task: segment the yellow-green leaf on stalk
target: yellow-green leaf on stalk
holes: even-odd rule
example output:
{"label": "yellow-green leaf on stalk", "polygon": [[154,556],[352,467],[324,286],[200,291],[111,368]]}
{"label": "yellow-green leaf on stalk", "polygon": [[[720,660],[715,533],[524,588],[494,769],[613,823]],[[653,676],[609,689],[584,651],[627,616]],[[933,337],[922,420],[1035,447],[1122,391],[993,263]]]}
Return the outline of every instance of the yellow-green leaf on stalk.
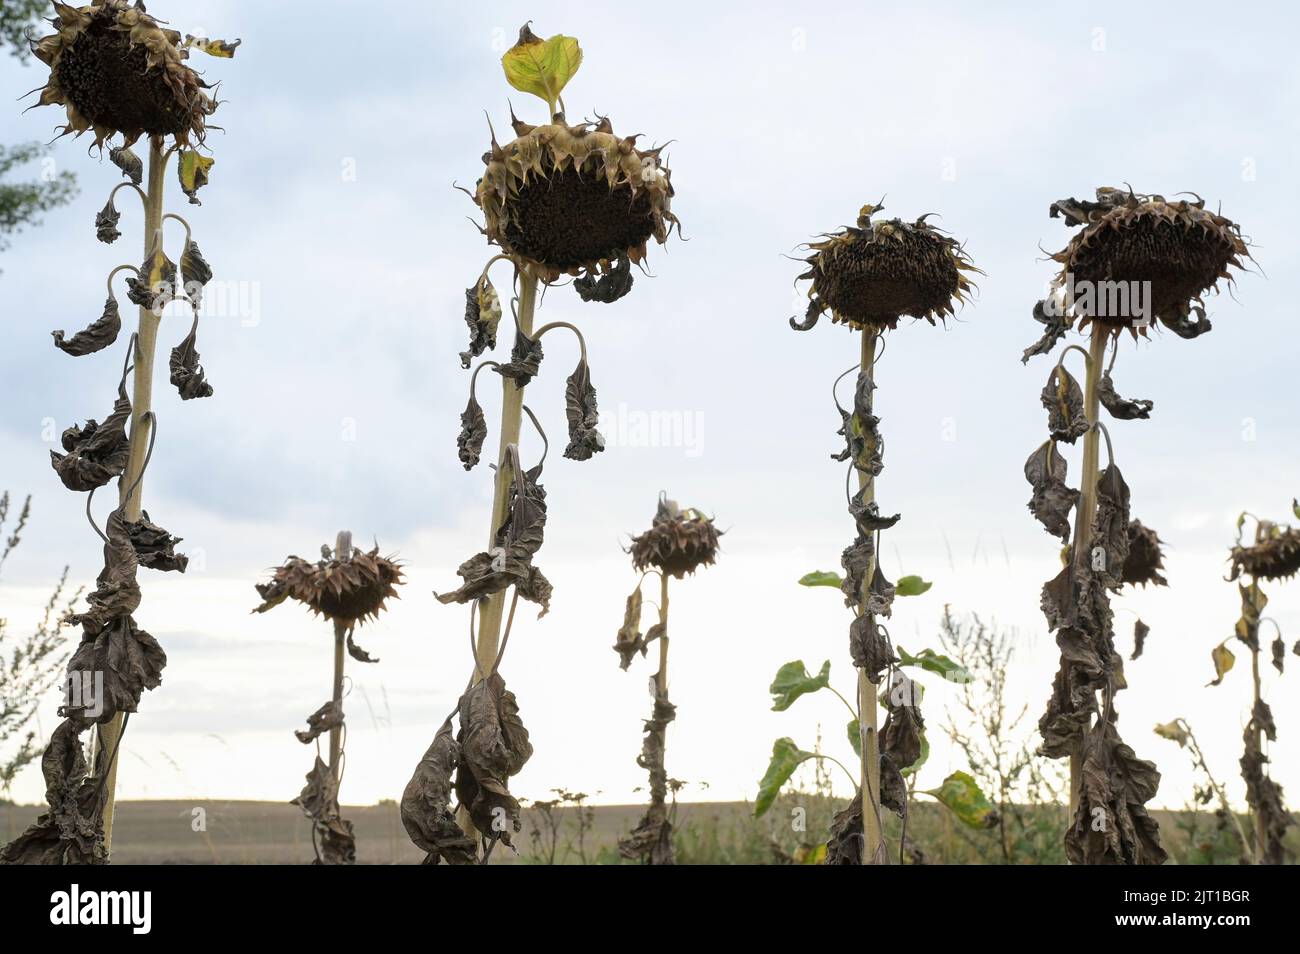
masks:
{"label": "yellow-green leaf on stalk", "polygon": [[1300,519],[1300,499],[1293,498],[1293,513],[1297,519]]}
{"label": "yellow-green leaf on stalk", "polygon": [[1216,686],[1222,683],[1224,677],[1233,667],[1235,663],[1235,655],[1227,648],[1226,643],[1221,643],[1212,650],[1212,659],[1216,674],[1216,678],[1208,686]]}
{"label": "yellow-green leaf on stalk", "polygon": [[831,571],[812,571],[799,579],[799,584],[808,587],[823,586],[840,588],[844,579],[838,574]]}
{"label": "yellow-green leaf on stalk", "polygon": [[793,855],[793,862],[797,865],[823,865],[827,852],[827,843],[822,843],[814,847],[804,845],[797,848]]}
{"label": "yellow-green leaf on stalk", "polygon": [[855,718],[847,724],[847,735],[851,746],[856,756],[861,760],[861,731],[859,719]]}
{"label": "yellow-green leaf on stalk", "polygon": [[946,680],[962,684],[973,682],[974,676],[963,666],[946,655],[938,653],[928,647],[916,655],[911,655],[900,645],[895,647],[899,655],[899,666],[914,666],[941,676]]}
{"label": "yellow-green leaf on stalk", "polygon": [[1154,728],[1154,733],[1165,739],[1177,742],[1180,747],[1185,747],[1190,736],[1179,719],[1165,724],[1157,724]]}
{"label": "yellow-green leaf on stalk", "polygon": [[551,113],[555,114],[557,102],[564,87],[577,71],[582,61],[582,52],[576,38],[557,34],[544,41],[532,33],[529,23],[521,28],[517,43],[502,56],[502,64],[507,80],[514,88],[537,96],[547,102]]}
{"label": "yellow-green leaf on stalk", "polygon": [[211,56],[222,58],[233,58],[236,50],[243,41],[238,39],[232,43],[223,40],[187,35],[185,39],[185,47],[199,50]]}
{"label": "yellow-green leaf on stalk", "polygon": [[753,812],[755,817],[760,817],[770,809],[781,789],[799,766],[808,760],[815,757],[815,753],[799,749],[792,739],[786,737],[776,740],[773,746],[772,755],[767,771],[759,783],[759,791],[755,801]]}
{"label": "yellow-green leaf on stalk", "polygon": [[191,204],[202,205],[196,194],[198,189],[208,184],[210,170],[215,161],[213,157],[204,156],[193,150],[183,150],[178,161],[178,175],[182,189],[189,198]]}
{"label": "yellow-green leaf on stalk", "polygon": [[900,578],[895,585],[895,594],[900,597],[921,595],[931,589],[933,584],[916,575],[908,575]]}
{"label": "yellow-green leaf on stalk", "polygon": [[993,827],[998,823],[998,814],[995,808],[989,801],[971,775],[961,771],[956,771],[946,778],[939,788],[925,792],[944,804],[963,824],[976,829],[985,829]]}
{"label": "yellow-green leaf on stalk", "polygon": [[816,677],[809,675],[802,660],[796,660],[781,666],[768,690],[773,696],[772,711],[785,711],[801,696],[828,687],[831,664],[829,660],[825,661]]}

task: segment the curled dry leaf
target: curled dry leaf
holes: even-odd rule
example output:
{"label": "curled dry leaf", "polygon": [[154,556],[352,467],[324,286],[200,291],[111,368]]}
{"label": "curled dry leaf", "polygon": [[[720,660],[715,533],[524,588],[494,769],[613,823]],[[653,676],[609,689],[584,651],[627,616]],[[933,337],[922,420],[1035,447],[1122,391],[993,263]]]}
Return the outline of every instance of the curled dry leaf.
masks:
{"label": "curled dry leaf", "polygon": [[1282,787],[1267,774],[1268,759],[1261,750],[1259,736],[1253,719],[1243,734],[1245,751],[1240,761],[1241,773],[1246,785],[1247,802],[1253,816],[1263,835],[1263,853],[1257,862],[1279,866],[1285,862],[1284,842],[1288,829],[1294,822],[1284,803]]}
{"label": "curled dry leaf", "polygon": [[660,692],[658,677],[651,680],[654,688],[654,701],[651,718],[645,721],[642,751],[636,763],[649,773],[650,803],[645,814],[634,830],[618,842],[619,853],[625,859],[642,861],[654,865],[670,865],[675,863],[673,839],[667,801],[668,778],[665,766],[666,734],[668,726],[675,718],[676,708],[669,700],[666,691]]}
{"label": "curled dry leaf", "polygon": [[511,846],[511,836],[521,829],[519,802],[509,793],[508,780],[521,770],[533,753],[528,733],[519,716],[519,709],[514,694],[507,689],[501,676],[494,672],[466,691],[459,701],[459,730],[456,740],[460,750],[455,787],[460,802],[469,812],[475,826],[485,839],[502,841]]}
{"label": "curled dry leaf", "polygon": [[1134,628],[1134,648],[1130,658],[1134,660],[1138,659],[1143,653],[1146,639],[1151,629],[1140,618],[1135,621]]}
{"label": "curled dry leaf", "polygon": [[357,644],[354,639],[355,627],[349,627],[346,636],[346,648],[350,656],[357,661],[363,663],[379,663],[379,658],[371,656],[368,652]]}
{"label": "curled dry leaf", "polygon": [[174,537],[163,528],[151,522],[147,511],[142,511],[141,520],[137,522],[126,522],[126,529],[140,566],[155,570],[185,572],[189,561],[187,555],[175,553],[175,547],[184,538]]}
{"label": "curled dry leaf", "polygon": [[102,425],[90,418],[84,427],[75,425],[64,431],[60,442],[66,454],[51,451],[52,465],[65,487],[76,492],[86,492],[103,486],[123,473],[127,461],[129,446],[127,427],[133,409],[122,380],[112,412]]}
{"label": "curled dry leaf", "polygon": [[473,359],[496,347],[498,326],[502,316],[502,308],[498,294],[490,280],[485,275],[480,282],[466,289],[465,321],[469,328],[470,334],[469,349],[459,354],[463,369],[469,369]]}
{"label": "curled dry leaf", "polygon": [[1076,379],[1062,365],[1054,367],[1041,393],[1041,402],[1049,413],[1049,430],[1055,440],[1072,444],[1089,429],[1082,390]]}
{"label": "curled dry leaf", "polygon": [[441,603],[462,603],[492,595],[514,585],[519,596],[541,606],[541,616],[548,611],[552,587],[532,560],[543,544],[547,512],[544,491],[539,482],[542,468],[540,464],[527,472],[520,472],[517,453],[512,446],[508,460],[515,477],[508,492],[506,517],[496,532],[491,550],[477,553],[458,567],[457,572],[464,582],[456,591],[435,595]]}
{"label": "curled dry leaf", "polygon": [[614,650],[620,655],[620,668],[626,671],[638,650],[644,656],[646,652],[646,642],[640,630],[643,598],[639,585],[627,598],[623,623],[618,631]]}
{"label": "curled dry leaf", "polygon": [[883,469],[883,439],[878,428],[880,419],[872,413],[873,392],[876,386],[869,371],[862,370],[856,380],[852,413],[836,404],[842,419],[842,426],[836,433],[845,438],[846,448],[831,458],[838,461],[852,460],[854,467],[860,472],[873,477],[879,475]]}
{"label": "curled dry leaf", "polygon": [[602,275],[591,271],[575,279],[574,287],[580,298],[585,302],[612,303],[629,294],[634,282],[628,257],[620,257]]}
{"label": "curled dry leaf", "polygon": [[1028,458],[1024,468],[1025,477],[1033,486],[1033,494],[1028,504],[1029,510],[1048,532],[1065,542],[1069,540],[1071,532],[1070,515],[1077,503],[1079,496],[1078,491],[1066,485],[1067,462],[1057,450],[1055,440],[1048,440]]}
{"label": "curled dry leaf", "polygon": [[1064,338],[1070,327],[1070,321],[1059,308],[1054,308],[1052,313],[1048,313],[1045,301],[1040,300],[1033,308],[1033,319],[1044,326],[1043,335],[1038,341],[1024,350],[1021,362],[1027,364],[1030,357],[1042,354],[1050,354],[1058,342]]}
{"label": "curled dry leaf", "polygon": [[138,186],[142,184],[144,169],[143,162],[137,154],[127,146],[111,147],[109,154],[110,161],[119,168],[125,177]]}
{"label": "curled dry leaf", "polygon": [[198,190],[209,183],[211,167],[216,163],[213,157],[203,155],[193,150],[181,150],[177,165],[178,180],[183,191],[187,196],[191,205],[202,205],[197,196]]}
{"label": "curled dry leaf", "polygon": [[897,661],[887,633],[877,622],[873,614],[863,613],[854,619],[849,628],[850,653],[854,666],[862,669],[873,683],[879,681],[883,673]]}
{"label": "curled dry leaf", "polygon": [[197,334],[197,319],[187,336],[171,352],[169,360],[170,382],[177,389],[182,400],[210,397],[214,392],[212,385],[207,382],[196,346]]}
{"label": "curled dry leaf", "polygon": [[1118,467],[1111,463],[1099,476],[1097,487],[1097,508],[1093,522],[1091,543],[1092,551],[1092,567],[1103,584],[1115,590],[1123,585],[1124,567],[1129,556],[1130,534],[1130,491]]}
{"label": "curled dry leaf", "polygon": [[171,262],[161,250],[155,249],[146,258],[140,267],[138,276],[130,276],[126,279],[128,287],[128,298],[131,302],[160,316],[168,304],[175,300],[178,283],[178,272],[176,264]]}
{"label": "curled dry leaf", "polygon": [[1272,664],[1279,674],[1284,674],[1286,649],[1285,643],[1279,634],[1271,644],[1271,660]]}
{"label": "curled dry leaf", "polygon": [[532,339],[517,329],[510,362],[496,366],[494,370],[515,382],[518,387],[525,387],[538,373],[544,355],[540,339]]}
{"label": "curled dry leaf", "polygon": [[590,380],[589,369],[586,360],[580,360],[575,370],[567,379],[565,395],[569,442],[564,452],[566,458],[580,461],[589,459],[595,454],[605,449],[605,438],[598,432],[599,414],[595,389]]}
{"label": "curled dry leaf", "polygon": [[410,838],[426,855],[423,864],[435,865],[442,861],[454,865],[469,865],[477,862],[475,841],[460,828],[451,809],[452,777],[460,761],[459,748],[453,734],[449,718],[439,730],[418,764],[402,795],[400,809],[403,824]]}
{"label": "curled dry leaf", "polygon": [[293,731],[295,736],[302,744],[308,744],[334,729],[340,727],[344,724],[344,714],[341,708],[332,700],[325,703],[307,718],[308,728]]}
{"label": "curled dry leaf", "polygon": [[461,416],[461,429],[457,438],[458,456],[466,471],[471,470],[479,462],[487,433],[487,425],[483,409],[472,394]]}
{"label": "curled dry leaf", "polygon": [[101,316],[81,331],[66,340],[63,330],[52,331],[55,346],[69,355],[82,356],[98,352],[111,345],[116,341],[121,329],[120,307],[116,299],[110,295],[107,299]]}
{"label": "curled dry leaf", "polygon": [[180,261],[180,266],[184,290],[196,313],[201,306],[204,287],[213,279],[213,270],[204,257],[197,242],[190,240],[185,246]]}
{"label": "curled dry leaf", "polygon": [[90,723],[77,718],[68,718],[54,730],[41,762],[46,788],[47,809],[22,834],[0,849],[0,865],[100,865],[109,863],[101,822],[105,796],[100,780],[89,773],[80,737]]}
{"label": "curled dry leaf", "polygon": [[1109,370],[1102,374],[1097,394],[1101,404],[1113,418],[1122,420],[1149,419],[1155,402],[1145,399],[1130,400],[1122,397],[1116,392]]}
{"label": "curled dry leaf", "polygon": [[861,865],[863,830],[862,801],[860,790],[847,805],[835,814],[832,820],[825,858],[823,864],[828,865]]}
{"label": "curled dry leaf", "polygon": [[95,224],[96,228],[96,237],[102,244],[113,244],[122,235],[117,226],[122,215],[116,209],[112,199],[110,198],[103,209],[96,214]]}
{"label": "curled dry leaf", "polygon": [[338,797],[338,781],[321,758],[316,756],[312,770],[307,774],[304,790],[290,803],[298,806],[313,823],[313,845],[316,855],[314,865],[355,865],[356,857],[355,840],[352,823],[342,818]]}
{"label": "curled dry leaf", "polygon": [[1145,803],[1154,797],[1161,777],[1153,762],[1138,759],[1131,748],[1121,741],[1112,722],[1105,721],[1089,734],[1083,754],[1079,803],[1075,817],[1065,839],[1067,856],[1074,864],[1162,864],[1168,858],[1159,841],[1158,825],[1145,809]]}

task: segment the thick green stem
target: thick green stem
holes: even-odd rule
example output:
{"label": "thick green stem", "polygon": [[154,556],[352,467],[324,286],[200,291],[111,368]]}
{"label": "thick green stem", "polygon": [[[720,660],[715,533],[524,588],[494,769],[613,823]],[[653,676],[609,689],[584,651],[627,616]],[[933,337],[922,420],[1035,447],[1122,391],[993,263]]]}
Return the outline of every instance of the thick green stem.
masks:
{"label": "thick green stem", "polygon": [[[140,307],[139,312],[132,394],[133,403],[127,467],[119,480],[119,506],[123,507],[127,521],[138,521],[141,517],[143,489],[142,474],[152,425],[145,417],[152,412],[152,391],[156,344],[161,317],[146,307]],[[156,243],[160,243],[164,208],[164,182],[168,156],[159,137],[152,137],[150,143],[147,189],[144,205],[144,260],[148,261]],[[100,727],[97,751],[113,760],[106,766],[105,801],[103,816],[105,851],[111,851],[119,746],[124,716],[119,712],[107,725]]]}
{"label": "thick green stem", "polygon": [[[342,621],[335,621],[334,626],[335,639],[332,701],[337,711],[342,713],[346,638],[348,633],[348,624]],[[337,784],[341,782],[342,724],[331,729],[329,733],[329,766]],[[335,560],[346,560],[350,558],[352,546],[352,533],[346,530],[338,532],[334,554]]]}
{"label": "thick green stem", "polygon": [[[876,684],[868,678],[864,670],[859,669],[857,691],[861,757],[860,774],[860,791],[862,802],[863,830],[862,863],[866,865],[882,862],[885,857],[879,807],[880,789],[880,760],[878,726],[878,694]],[[878,332],[863,330],[860,370],[874,380],[874,366]],[[863,578],[863,591],[861,595],[861,611],[865,611],[869,600],[871,582],[875,574],[877,559],[874,550]],[[874,478],[859,469],[859,486],[863,493],[863,504],[875,501]]]}
{"label": "thick green stem", "polygon": [[[1090,427],[1084,438],[1084,445],[1080,496],[1076,511],[1072,556],[1075,566],[1086,566],[1091,559],[1090,548],[1093,522],[1097,506],[1097,486],[1099,470],[1100,429],[1094,425],[1098,424],[1100,407],[1099,386],[1104,364],[1105,351],[1110,335],[1109,330],[1099,322],[1093,321],[1085,386],[1085,413]],[[1082,780],[1082,738],[1079,738],[1070,757],[1070,818],[1074,818],[1080,800]]]}

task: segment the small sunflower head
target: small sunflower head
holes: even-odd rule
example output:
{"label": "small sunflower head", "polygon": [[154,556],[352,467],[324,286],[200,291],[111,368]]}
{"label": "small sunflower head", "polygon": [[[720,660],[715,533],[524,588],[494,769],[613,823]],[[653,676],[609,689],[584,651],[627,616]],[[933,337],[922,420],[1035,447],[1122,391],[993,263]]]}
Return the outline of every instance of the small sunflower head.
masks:
{"label": "small sunflower head", "polygon": [[715,562],[721,533],[709,518],[692,509],[683,510],[674,502],[661,495],[656,515],[651,528],[633,539],[630,548],[634,568],[642,573],[653,568],[679,579]]}
{"label": "small sunflower head", "polygon": [[1128,529],[1129,549],[1123,567],[1121,578],[1123,584],[1144,586],[1151,585],[1168,586],[1167,579],[1159,572],[1164,568],[1162,542],[1155,530],[1144,526],[1139,520],[1131,520]]}
{"label": "small sunflower head", "polygon": [[62,134],[79,134],[91,129],[100,146],[113,134],[121,134],[128,144],[143,135],[174,138],[177,143],[203,142],[207,117],[215,111],[216,102],[204,91],[209,87],[186,62],[192,45],[218,56],[231,56],[236,45],[190,38],[163,27],[137,2],[133,7],[125,0],[96,0],[82,8],[55,1],[54,33],[33,43],[33,53],[50,68],[49,80],[41,92],[38,105],[64,105],[68,120]]}
{"label": "small sunflower head", "polygon": [[371,551],[353,550],[343,559],[331,554],[323,547],[322,560],[312,563],[292,555],[276,570],[268,583],[255,585],[264,602],[254,612],[264,612],[289,598],[305,604],[317,615],[352,626],[378,616],[390,598],[398,598],[396,587],[403,583],[401,566],[391,558],[379,556],[377,547]]}
{"label": "small sunflower head", "polygon": [[[1204,294],[1217,290],[1220,278],[1233,282],[1232,268],[1242,269],[1250,254],[1239,226],[1226,217],[1206,210],[1203,199],[1170,201],[1161,196],[1103,187],[1096,190],[1097,202],[1066,199],[1052,204],[1049,214],[1079,228],[1065,248],[1050,257],[1062,267],[1053,284],[1075,302],[1081,331],[1093,320],[1115,330],[1146,335],[1149,323],[1162,323],[1181,337],[1191,338],[1211,329],[1204,312]],[[1128,307],[1115,308],[1111,290],[1122,293]],[[1086,296],[1090,299],[1083,309],[1076,304]],[[1133,295],[1141,295],[1142,306],[1138,307]]]}
{"label": "small sunflower head", "polygon": [[869,203],[861,209],[856,223],[809,245],[808,270],[798,278],[812,280],[808,292],[810,301],[803,323],[790,322],[798,331],[810,329],[821,315],[829,311],[833,322],[842,322],[855,329],[885,330],[895,328],[900,317],[924,318],[932,324],[955,312],[956,303],[964,303],[973,286],[965,272],[979,272],[957,241],[925,222],[926,215],[909,224],[899,219],[873,222],[871,217],[884,206]]}
{"label": "small sunflower head", "polygon": [[634,136],[619,138],[607,118],[571,126],[557,113],[552,124],[533,126],[511,117],[516,138],[502,147],[493,136],[491,149],[484,157],[486,168],[473,198],[484,212],[486,237],[507,252],[530,263],[544,280],[551,281],[563,274],[578,275],[609,271],[623,261],[637,263],[644,259],[651,238],[663,245],[677,220],[670,209],[673,192],[670,169],[661,161],[660,149],[639,150]]}
{"label": "small sunflower head", "polygon": [[1251,545],[1235,545],[1230,552],[1231,566],[1230,579],[1237,579],[1243,572],[1255,580],[1279,580],[1291,578],[1300,570],[1300,531],[1292,527],[1261,520],[1257,526],[1255,542]]}

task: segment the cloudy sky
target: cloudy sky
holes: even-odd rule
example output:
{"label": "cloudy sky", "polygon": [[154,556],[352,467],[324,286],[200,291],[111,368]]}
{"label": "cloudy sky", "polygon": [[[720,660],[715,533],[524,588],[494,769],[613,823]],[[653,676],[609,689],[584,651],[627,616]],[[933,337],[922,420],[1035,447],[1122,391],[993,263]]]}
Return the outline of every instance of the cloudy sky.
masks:
{"label": "cloudy sky", "polygon": [[[945,603],[1016,632],[1013,693],[1037,720],[1058,656],[1038,609],[1038,588],[1056,569],[1057,545],[1027,513],[1023,460],[1043,439],[1046,359],[1018,360],[1037,330],[1029,316],[1067,231],[1046,213],[1051,201],[1109,184],[1168,194],[1193,189],[1244,226],[1259,266],[1209,304],[1215,332],[1191,343],[1166,334],[1122,346],[1114,377],[1122,393],[1155,400],[1153,420],[1110,427],[1138,516],[1167,540],[1169,587],[1116,600],[1121,648],[1138,614],[1152,633],[1118,703],[1124,736],[1166,774],[1158,803],[1181,806],[1191,790],[1187,755],[1151,733],[1153,724],[1186,715],[1233,796],[1249,683],[1243,666],[1211,690],[1209,653],[1237,620],[1237,589],[1222,578],[1239,511],[1284,518],[1299,487],[1294,314],[1298,75],[1282,5],[980,5],[750,4],[742,17],[669,0],[651,8],[549,3],[534,30],[579,36],[586,62],[565,93],[571,115],[610,115],[618,131],[666,143],[686,240],[653,250],[632,295],[612,306],[582,304],[568,287],[547,293],[540,315],[584,327],[611,448],[590,462],[548,461],[549,536],[538,560],[557,589],[546,619],[521,614],[502,671],[519,698],[537,750],[515,787],[532,798],[560,785],[614,801],[633,799],[649,662],[621,673],[611,647],[634,576],[620,545],[649,523],[659,491],[712,513],[727,531],[719,564],[673,589],[671,770],[698,799],[751,798],[778,735],[810,745],[821,723],[831,752],[845,757],[839,703],[819,696],[774,714],[765,688],[782,662],[831,660],[836,685],[851,687],[845,611],[833,592],[795,585],[805,571],[833,568],[850,539],[830,382],[857,359],[857,338],[839,326],[792,333],[797,244],[848,222],[867,200],[908,219],[934,211],[985,271],[977,299],[944,328],[907,324],[889,337],[876,400],[888,446],[878,496],[904,520],[884,538],[884,571],[934,580],[929,594],[897,604],[891,632],[910,651],[933,643]],[[463,192],[479,175],[490,120],[504,132],[510,109],[536,121],[545,107],[506,86],[497,59],[535,9],[515,3],[201,2],[150,5],[183,32],[244,39],[236,60],[200,64],[221,86],[213,176],[200,209],[171,194],[231,294],[199,342],[215,397],[184,404],[162,383],[158,448],[146,484],[146,508],[190,547],[195,563],[185,577],[150,575],[138,619],[169,652],[164,685],[146,697],[124,743],[121,796],[290,799],[311,761],[291,732],[329,695],[330,629],[292,605],[255,617],[253,584],[289,553],[311,555],[345,526],[408,563],[402,602],[361,636],[380,664],[351,669],[348,802],[395,797],[468,676],[467,610],[433,601],[488,532],[489,473],[462,471],[453,446],[465,397],[463,295],[489,255]],[[50,155],[80,176],[81,196],[1,254],[0,488],[35,496],[32,525],[0,584],[0,608],[18,630],[32,622],[63,565],[84,584],[100,569],[98,541],[48,465],[49,434],[109,411],[123,350],[73,360],[50,347],[51,328],[77,329],[99,314],[106,272],[138,257],[137,241],[98,245],[92,221],[118,174],[77,141],[60,140]],[[528,400],[555,438],[563,433],[563,381],[577,355],[558,339]],[[934,752],[921,780],[928,786],[962,764],[941,738],[947,686],[926,698]],[[0,142],[52,138],[58,113],[0,111]],[[1269,610],[1291,642],[1300,635],[1300,585],[1272,586]],[[1266,688],[1284,738],[1300,732],[1300,703],[1269,668]],[[43,81],[41,67],[0,60],[0,84],[12,100]],[[35,768],[18,778],[15,797],[36,802],[44,788]],[[180,313],[163,322],[164,348],[186,333]],[[1300,764],[1276,766],[1289,791],[1300,791]],[[651,419],[669,423],[666,443],[640,430]],[[139,228],[136,210],[123,202],[123,230]],[[54,727],[54,698],[42,709],[42,733]]]}

